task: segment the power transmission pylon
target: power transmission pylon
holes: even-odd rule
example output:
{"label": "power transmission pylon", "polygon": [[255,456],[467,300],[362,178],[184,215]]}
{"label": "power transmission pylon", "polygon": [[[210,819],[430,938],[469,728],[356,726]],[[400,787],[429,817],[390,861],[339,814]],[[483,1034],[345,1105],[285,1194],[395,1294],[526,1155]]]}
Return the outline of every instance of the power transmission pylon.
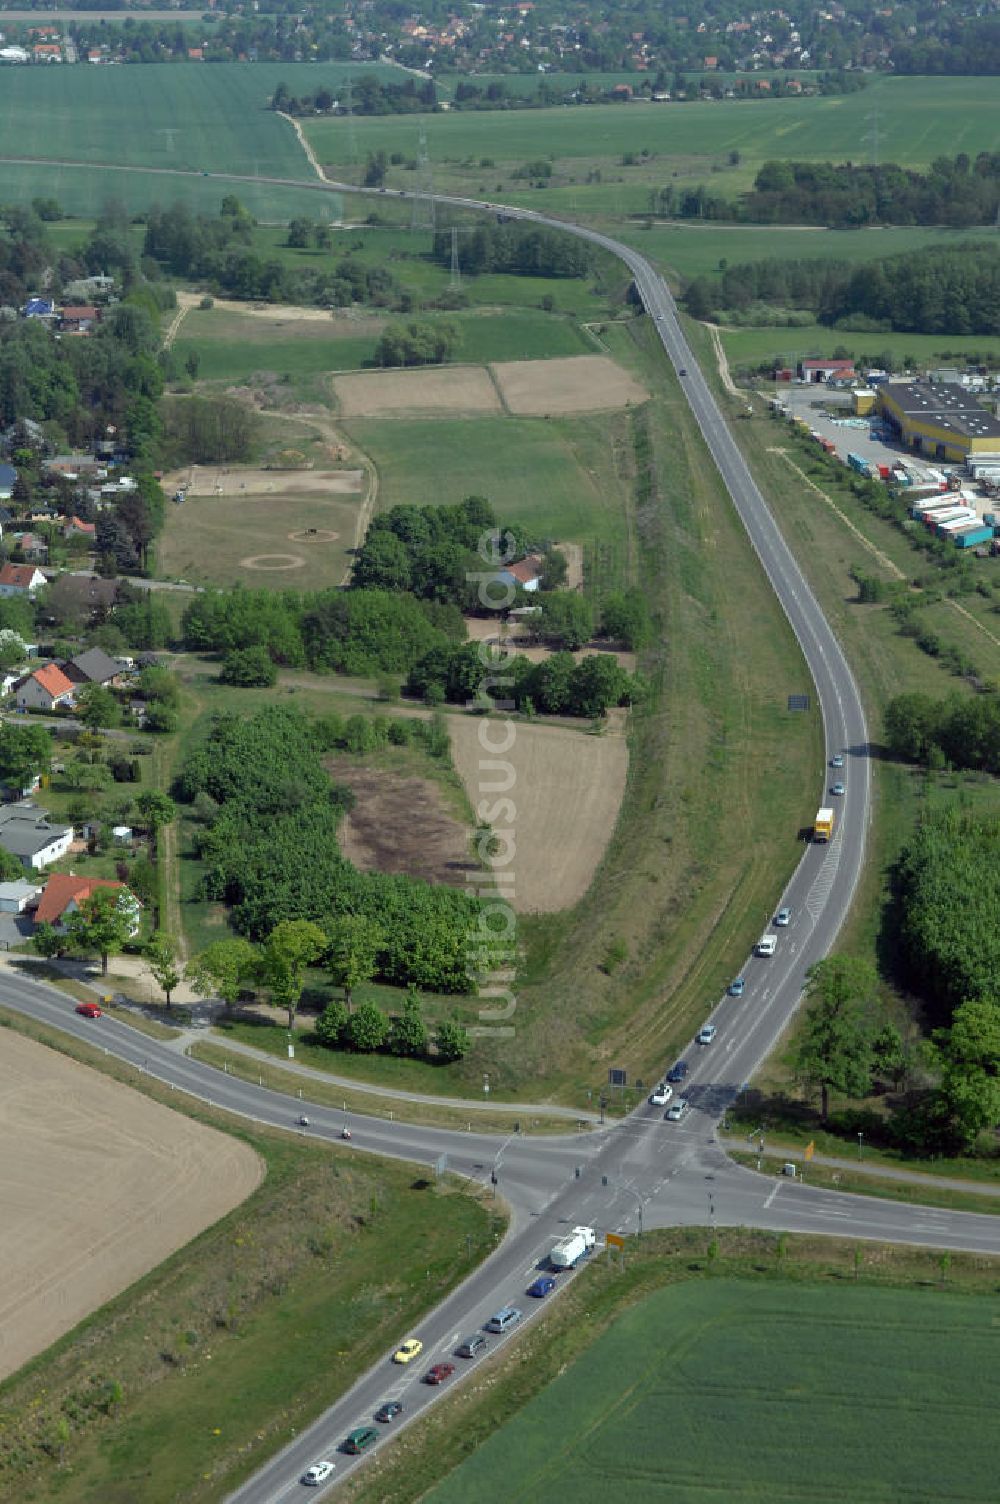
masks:
{"label": "power transmission pylon", "polygon": [[352,76],[348,75],[345,84],[345,113],[347,122],[348,152],[349,163],[353,166],[356,162],[356,141],[353,111],[353,85]]}
{"label": "power transmission pylon", "polygon": [[412,203],[411,229],[420,229],[433,231],[435,227],[435,207],[433,177],[424,122],[421,119],[419,131],[417,163],[417,179],[416,190]]}
{"label": "power transmission pylon", "polygon": [[461,287],[461,278],[458,249],[458,236],[459,232],[457,227],[452,227],[451,234],[451,266],[449,290],[455,291]]}

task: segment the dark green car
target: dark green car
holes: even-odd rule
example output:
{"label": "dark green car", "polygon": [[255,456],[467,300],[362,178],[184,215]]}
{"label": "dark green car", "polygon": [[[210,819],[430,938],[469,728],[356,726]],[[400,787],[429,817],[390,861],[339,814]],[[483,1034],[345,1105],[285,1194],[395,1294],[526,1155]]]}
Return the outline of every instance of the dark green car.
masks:
{"label": "dark green car", "polygon": [[344,1445],[345,1452],[352,1454],[357,1454],[367,1451],[378,1439],[378,1433],[373,1427],[364,1427],[353,1430],[348,1436]]}

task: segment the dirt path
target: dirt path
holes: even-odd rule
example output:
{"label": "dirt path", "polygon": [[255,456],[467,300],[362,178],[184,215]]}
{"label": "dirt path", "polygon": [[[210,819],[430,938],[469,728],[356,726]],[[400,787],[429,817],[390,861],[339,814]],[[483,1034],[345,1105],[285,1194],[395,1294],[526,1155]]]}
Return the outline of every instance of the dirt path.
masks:
{"label": "dirt path", "polygon": [[821,497],[834,512],[839,519],[892,577],[898,580],[905,580],[905,574],[894,562],[869,540],[832,499],[810,478],[780,446],[770,446],[768,452],[779,455],[785,462],[814,493]]}
{"label": "dirt path", "polygon": [[715,354],[720,378],[727,392],[731,395],[742,398],[746,395],[737,388],[732,379],[724,349],[718,329],[714,324],[707,323],[703,325],[708,332],[712,342]]}
{"label": "dirt path", "polygon": [[164,336],[164,349],[169,349],[173,344],[188,313],[200,300],[198,295],[185,291],[178,291],[176,295],[178,308]]}
{"label": "dirt path", "polygon": [[298,122],[295,118],[283,112],[277,111],[279,115],[291,125],[306,156],[317,177],[323,181],[327,181],[321,166],[317,159]]}

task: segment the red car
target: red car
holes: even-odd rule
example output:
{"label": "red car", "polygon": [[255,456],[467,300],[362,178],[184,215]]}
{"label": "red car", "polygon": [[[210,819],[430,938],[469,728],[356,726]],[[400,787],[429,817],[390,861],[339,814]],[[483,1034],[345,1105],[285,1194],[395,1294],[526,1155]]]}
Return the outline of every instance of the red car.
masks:
{"label": "red car", "polygon": [[440,1363],[432,1367],[425,1376],[425,1382],[431,1385],[437,1385],[442,1383],[453,1374],[455,1370],[454,1365],[447,1363]]}
{"label": "red car", "polygon": [[75,1009],[76,1013],[89,1018],[97,1018],[102,1016],[102,1010],[96,1003],[90,1002],[80,1002]]}

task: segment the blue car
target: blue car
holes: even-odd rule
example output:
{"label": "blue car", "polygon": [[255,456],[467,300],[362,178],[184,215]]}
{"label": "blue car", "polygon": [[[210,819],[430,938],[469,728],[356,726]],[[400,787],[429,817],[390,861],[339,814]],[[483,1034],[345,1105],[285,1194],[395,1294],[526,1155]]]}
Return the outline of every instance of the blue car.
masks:
{"label": "blue car", "polygon": [[550,1276],[541,1276],[528,1288],[527,1293],[530,1296],[536,1298],[543,1298],[549,1294],[556,1286],[556,1280]]}
{"label": "blue car", "polygon": [[683,1082],[687,1076],[689,1071],[689,1067],[686,1061],[680,1059],[671,1069],[667,1074],[666,1079],[668,1083],[677,1084]]}
{"label": "blue car", "polygon": [[745,980],[742,976],[729,983],[728,994],[732,997],[741,997],[745,990]]}

